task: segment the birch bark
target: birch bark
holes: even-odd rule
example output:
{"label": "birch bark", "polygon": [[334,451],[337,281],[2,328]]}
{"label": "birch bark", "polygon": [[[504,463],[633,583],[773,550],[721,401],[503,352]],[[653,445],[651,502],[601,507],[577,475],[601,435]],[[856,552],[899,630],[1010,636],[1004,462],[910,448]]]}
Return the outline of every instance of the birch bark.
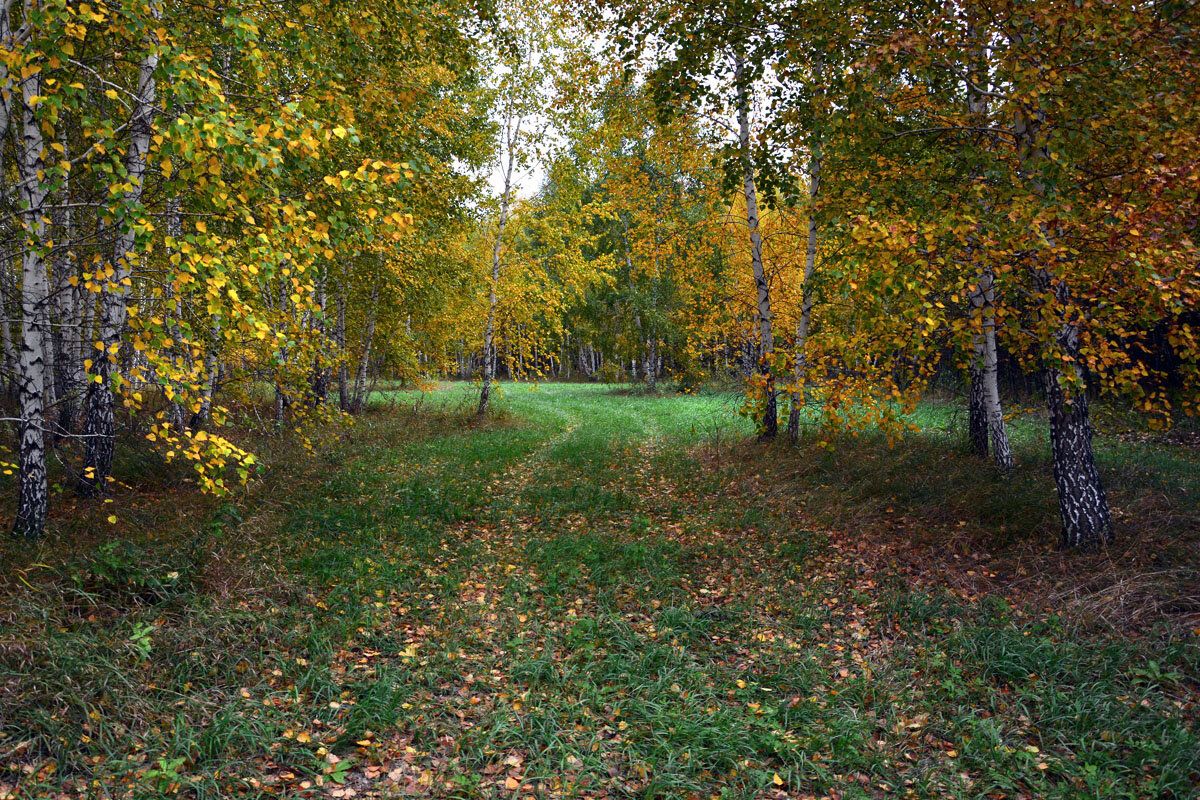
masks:
{"label": "birch bark", "polygon": [[348,271],[346,266],[343,262],[342,273],[337,302],[337,318],[335,328],[335,342],[338,354],[338,381],[339,407],[342,412],[349,412],[351,408],[351,397],[350,392],[346,345],[347,275]]}
{"label": "birch bark", "polygon": [[805,402],[805,385],[807,381],[807,342],[811,321],[811,313],[814,300],[813,277],[815,271],[818,241],[818,226],[814,206],[820,190],[821,170],[821,152],[818,144],[812,154],[810,168],[808,230],[800,314],[798,319],[794,347],[794,388],[791,395],[791,405],[787,430],[791,443],[797,443],[799,436],[800,414]]}
{"label": "birch bark", "polygon": [[[13,336],[14,307],[19,310],[20,302],[15,279],[5,267],[0,273],[0,312],[3,322],[0,332],[4,358],[4,373],[2,379],[5,393],[9,400],[15,400],[17,396],[18,359]],[[12,118],[12,110],[15,87],[6,62],[0,63],[0,164],[3,164],[3,155]],[[20,42],[11,29],[11,0],[3,0],[0,10],[0,46],[6,52],[14,50]],[[9,263],[7,245],[17,237],[5,229],[5,241],[4,264]],[[6,170],[0,169],[0,188],[8,195]],[[19,158],[18,153],[18,180],[21,180]]]}
{"label": "birch bark", "polygon": [[[1092,441],[1094,432],[1090,417],[1085,377],[1080,366],[1079,326],[1072,312],[1070,288],[1066,278],[1055,275],[1047,265],[1039,263],[1033,266],[1034,287],[1043,299],[1043,320],[1056,326],[1052,334],[1055,353],[1049,353],[1043,372],[1047,406],[1049,412],[1053,470],[1058,494],[1062,531],[1061,543],[1065,547],[1094,547],[1112,540],[1111,512],[1095,460]],[[1046,191],[1039,172],[1049,161],[1041,115],[1033,110],[1017,114],[1013,129],[1024,179],[1036,196],[1043,196]],[[1041,233],[1053,246],[1053,232],[1046,230]]]}
{"label": "birch bark", "polygon": [[[138,85],[130,125],[130,139],[125,162],[128,186],[121,201],[115,245],[109,266],[110,274],[100,299],[99,342],[101,346],[95,354],[88,384],[84,468],[77,487],[82,496],[93,496],[106,492],[112,465],[115,441],[115,399],[112,382],[113,369],[128,314],[128,298],[131,290],[133,249],[136,243],[135,218],[143,196],[147,153],[153,133],[156,89],[155,73],[158,66],[158,51],[152,42],[147,42],[148,48],[139,65]],[[157,3],[150,3],[151,14],[157,19],[162,15]]]}
{"label": "birch bark", "polygon": [[[79,357],[79,338],[82,334],[83,287],[79,283],[78,270],[71,251],[71,244],[74,239],[74,222],[71,206],[71,186],[69,172],[63,179],[61,190],[64,208],[60,211],[58,225],[60,232],[56,238],[56,248],[60,254],[54,268],[57,325],[53,331],[56,392],[58,400],[58,430],[68,435],[75,433],[77,425],[77,401],[86,380]],[[61,140],[64,158],[69,156],[65,134]],[[74,276],[76,285],[70,283]]]}
{"label": "birch bark", "polygon": [[504,117],[503,134],[506,163],[499,215],[492,251],[492,263],[488,311],[484,334],[483,353],[482,385],[476,416],[482,418],[487,412],[490,399],[491,386],[496,374],[496,356],[494,342],[499,282],[502,264],[503,239],[509,215],[514,165],[517,157],[515,149],[523,120],[515,116],[510,108]]}
{"label": "birch bark", "polygon": [[[971,385],[969,395],[969,423],[972,452],[986,457],[990,438],[993,464],[1004,473],[1014,468],[1014,460],[1006,429],[998,385],[998,359],[995,329],[995,275],[991,266],[980,266],[970,297],[970,304],[978,327],[973,336],[974,353],[970,373]],[[966,88],[968,111],[981,125],[985,125],[988,109],[987,92],[989,88],[986,49],[982,43],[971,54]],[[979,252],[973,241],[968,248],[973,255]],[[975,39],[975,31],[968,33]]]}
{"label": "birch bark", "polygon": [[[983,361],[978,371],[979,387],[991,449],[994,465],[1002,471],[1011,470],[1015,463],[1007,433],[998,386],[998,361],[995,328],[995,303],[994,274],[990,268],[985,267],[980,271],[976,287],[972,294],[972,305],[979,318],[980,331],[977,335],[976,353]],[[977,391],[972,385],[972,398]]]}
{"label": "birch bark", "polygon": [[204,362],[204,381],[197,410],[193,414],[188,424],[191,429],[198,429],[210,418],[214,396],[220,384],[219,376],[220,371],[219,351],[221,338],[221,320],[219,315],[212,319],[212,328],[209,335],[209,343]]}
{"label": "birch bark", "polygon": [[765,406],[761,439],[767,441],[774,439],[778,433],[777,404],[771,361],[773,353],[772,320],[769,283],[764,268],[762,256],[762,239],[760,234],[756,187],[751,152],[749,117],[749,94],[744,79],[744,57],[739,53],[735,58],[735,81],[737,85],[737,113],[747,215],[753,273],[757,290],[757,312],[760,332],[761,350],[758,366],[760,373],[764,378]]}
{"label": "birch bark", "polygon": [[326,323],[326,304],[327,300],[326,289],[328,268],[323,266],[315,291],[316,308],[313,313],[313,327],[320,349],[314,354],[310,381],[313,406],[326,403],[328,392],[328,371],[325,358],[328,346]]}
{"label": "birch bark", "polygon": [[[170,368],[178,375],[184,373],[186,362],[185,349],[182,345],[182,335],[180,327],[183,311],[182,299],[176,294],[174,284],[169,282],[164,292],[164,316],[169,322],[168,330],[173,344],[173,351],[169,355]],[[168,422],[172,433],[179,435],[187,428],[187,419],[183,405],[184,387],[180,380],[170,376],[169,381],[174,396],[170,399],[168,407]],[[166,234],[176,241],[182,238],[182,227],[181,204],[178,197],[172,197],[167,200],[166,217]]]}
{"label": "birch bark", "polygon": [[357,414],[362,411],[366,400],[368,370],[375,329],[379,294],[378,283],[373,283],[371,301],[364,333],[363,346],[356,372],[351,412]]}
{"label": "birch bark", "polygon": [[969,379],[968,390],[968,446],[971,454],[980,458],[986,458],[989,452],[988,439],[988,419],[983,379],[984,344],[981,333],[974,333],[972,339],[972,356],[968,370]]}
{"label": "birch bark", "polygon": [[[0,326],[0,346],[3,350],[4,362],[3,374],[0,378],[5,396],[11,401],[16,399],[17,352],[13,337],[13,321],[18,318],[13,309],[14,305],[19,310],[19,298],[14,279],[8,268],[0,269],[0,314],[4,323]],[[4,261],[8,262],[8,256],[6,252]]]}
{"label": "birch bark", "polygon": [[[20,145],[17,154],[22,214],[26,238],[22,259],[21,308],[21,337],[17,368],[17,384],[20,412],[18,456],[19,466],[19,492],[14,534],[34,538],[43,532],[48,510],[48,492],[45,453],[45,397],[47,381],[46,347],[48,343],[49,282],[44,253],[48,250],[44,207],[48,193],[44,170],[45,143],[34,105],[41,93],[42,76],[39,70],[20,81]],[[5,50],[12,50],[28,33],[28,23],[18,32],[11,31],[10,9],[7,3],[0,12],[0,36]],[[10,92],[12,83],[6,73],[4,83]]]}

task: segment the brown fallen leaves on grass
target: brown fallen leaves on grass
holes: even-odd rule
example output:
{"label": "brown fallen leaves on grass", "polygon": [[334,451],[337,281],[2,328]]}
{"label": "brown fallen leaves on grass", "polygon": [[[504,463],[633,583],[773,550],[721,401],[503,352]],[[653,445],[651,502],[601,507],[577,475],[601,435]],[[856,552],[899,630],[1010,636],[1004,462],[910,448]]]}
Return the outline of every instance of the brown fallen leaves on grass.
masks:
{"label": "brown fallen leaves on grass", "polygon": [[[895,713],[862,712],[871,734],[864,747],[903,776],[937,769],[969,789],[973,777],[956,766],[962,746],[922,703],[919,683],[904,697],[886,681],[891,658],[919,636],[888,620],[880,601],[882,575],[899,576],[917,586],[948,589],[963,600],[1011,592],[1021,614],[1037,615],[1045,598],[1015,583],[1016,570],[964,530],[927,530],[913,513],[896,514],[886,523],[817,530],[795,494],[756,490],[740,477],[758,472],[767,487],[790,485],[769,466],[699,459],[691,473],[670,468],[651,440],[623,449],[601,488],[635,496],[633,507],[607,516],[570,512],[553,518],[547,510],[521,505],[524,493],[565,475],[546,471],[548,452],[577,428],[570,427],[488,482],[488,503],[502,514],[446,524],[439,545],[422,556],[411,585],[361,592],[364,621],[332,654],[328,681],[337,687],[383,680],[401,666],[415,679],[400,726],[366,731],[353,721],[358,699],[345,690],[314,718],[313,699],[267,664],[247,664],[245,682],[230,709],[243,718],[274,714],[298,721],[244,759],[241,775],[228,775],[227,794],[269,797],[527,797],[602,800],[643,796],[659,768],[634,745],[653,732],[624,714],[619,693],[600,708],[585,708],[561,735],[572,754],[549,768],[539,753],[505,745],[481,751],[475,733],[503,718],[522,724],[536,718],[546,700],[576,687],[535,687],[514,673],[514,641],[520,658],[549,660],[559,670],[563,654],[553,651],[578,627],[605,615],[639,642],[687,653],[698,673],[738,677],[695,715],[735,712],[740,724],[766,726],[779,708],[829,711],[844,706],[844,692],[869,690]],[[602,607],[597,576],[578,564],[578,581],[548,592],[549,575],[531,561],[526,547],[549,527],[559,539],[580,539],[601,532],[605,546],[671,544],[682,568],[668,578],[672,604],[713,623],[689,643],[662,622],[663,602],[634,580],[613,584]],[[823,732],[781,731],[781,739],[832,773],[821,795],[809,784],[795,785],[772,754],[698,779],[716,792],[754,769],[767,777],[755,796],[776,800],[842,796],[851,786],[861,795],[885,797],[894,789],[859,769],[840,770]],[[177,781],[152,753],[138,753],[127,774],[109,775],[103,790],[108,797],[131,797],[155,784],[166,795],[188,796],[186,776]],[[805,529],[824,543],[799,559],[780,555],[777,530],[740,520],[734,511],[761,504],[784,530]],[[1058,755],[1038,750],[1036,724],[1008,705],[1000,690],[995,709],[1013,717],[1013,732],[1034,772],[1052,769]],[[258,616],[272,613],[272,603],[297,592],[294,586],[263,593],[241,578],[216,596]],[[775,663],[802,656],[815,658],[816,679],[803,687],[770,684]],[[343,587],[336,575],[328,585],[307,587],[301,601],[315,616],[340,614],[335,595]],[[23,776],[46,779],[54,763],[22,750],[8,750]],[[693,687],[684,679],[661,686],[662,700],[684,709]],[[96,787],[74,774],[63,786],[71,798],[94,795]],[[367,559],[407,557],[383,535]],[[271,539],[272,518],[254,516],[257,538]],[[799,611],[813,616],[813,625],[801,629],[791,617]],[[738,459],[762,454],[749,446],[731,451]],[[598,758],[602,768],[589,770],[579,756]],[[687,794],[687,799],[709,800],[710,793]],[[913,680],[932,681],[939,677],[925,672]],[[9,778],[1,790],[18,791]]]}
{"label": "brown fallen leaves on grass", "polygon": [[[745,481],[729,479],[725,485],[729,498],[763,503],[802,526],[827,525],[834,529],[830,539],[833,552],[856,561],[866,570],[898,573],[918,587],[948,590],[968,602],[992,595],[1033,613],[1066,613],[1081,622],[1133,635],[1163,622],[1183,632],[1200,635],[1200,572],[1192,566],[1162,567],[1163,553],[1169,546],[1200,553],[1200,540],[1163,535],[1154,521],[1169,512],[1144,506],[1153,500],[1143,495],[1132,499],[1139,509],[1122,513],[1120,506],[1113,511],[1121,525],[1117,541],[1098,553],[1082,553],[1057,549],[1055,531],[1046,529],[1038,536],[1002,537],[976,520],[951,519],[939,508],[913,508],[875,498],[859,502],[826,483],[817,488],[795,479],[810,468],[804,453],[786,450],[764,464],[759,447],[743,443],[724,455],[726,470],[762,470],[763,492],[751,492]],[[696,453],[712,470],[722,466],[715,454],[698,449]],[[816,506],[816,520],[807,509]],[[993,491],[1009,491],[998,484]]]}

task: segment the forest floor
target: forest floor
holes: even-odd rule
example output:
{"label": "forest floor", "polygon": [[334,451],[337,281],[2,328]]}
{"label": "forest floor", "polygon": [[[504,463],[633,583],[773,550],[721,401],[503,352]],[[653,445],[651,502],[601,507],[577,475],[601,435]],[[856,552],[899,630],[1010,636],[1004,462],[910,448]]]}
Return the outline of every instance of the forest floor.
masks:
{"label": "forest floor", "polygon": [[237,502],[192,499],[143,472],[124,481],[115,527],[103,521],[109,508],[66,508],[56,536],[31,553],[6,543],[0,619],[0,797],[576,797],[581,798],[1192,797],[1200,780],[1197,542],[1200,460],[1193,448],[1129,436],[1107,439],[1099,454],[1116,503],[1122,545],[1092,556],[1055,552],[1053,490],[1035,422],[1013,426],[1021,472],[1003,479],[966,458],[952,441],[950,411],[934,406],[921,412],[927,432],[890,450],[876,436],[774,449],[750,443],[729,395],[641,396],[598,385],[505,386],[496,416],[481,428],[466,426],[467,387],[446,387],[428,397],[395,392],[359,421],[317,437],[315,457],[278,451],[266,476]]}

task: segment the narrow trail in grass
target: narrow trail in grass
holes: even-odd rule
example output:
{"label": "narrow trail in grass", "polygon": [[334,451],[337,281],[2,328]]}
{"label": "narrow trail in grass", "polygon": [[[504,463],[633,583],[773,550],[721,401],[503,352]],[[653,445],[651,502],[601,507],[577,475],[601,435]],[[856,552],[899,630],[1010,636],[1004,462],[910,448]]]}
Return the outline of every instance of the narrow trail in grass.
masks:
{"label": "narrow trail in grass", "polygon": [[[29,608],[29,625],[45,628],[34,672],[27,665],[0,675],[14,698],[4,729],[30,776],[22,786],[27,796],[253,798],[281,797],[600,798],[1190,797],[1200,777],[1194,703],[1186,674],[1197,674],[1193,649],[1161,640],[1152,654],[1122,640],[1082,636],[1052,614],[1037,615],[918,584],[848,545],[840,532],[814,530],[785,495],[762,496],[745,458],[729,398],[622,395],[602,386],[559,385],[505,390],[499,418],[475,429],[452,411],[394,409],[362,419],[322,455],[322,468],[281,490],[243,536],[220,536],[223,564],[241,567],[233,590],[215,597],[198,591],[129,602],[127,584],[85,584],[108,605],[83,619],[75,608]],[[434,397],[444,410],[463,406],[466,390],[451,386]],[[132,631],[152,630],[148,651],[127,646]]]}

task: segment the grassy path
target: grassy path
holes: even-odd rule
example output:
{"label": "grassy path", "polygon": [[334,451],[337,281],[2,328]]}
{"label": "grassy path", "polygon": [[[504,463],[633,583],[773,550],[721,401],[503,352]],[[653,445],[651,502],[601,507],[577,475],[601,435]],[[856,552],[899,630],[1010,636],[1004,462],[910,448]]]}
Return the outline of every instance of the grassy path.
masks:
{"label": "grassy path", "polygon": [[[148,550],[114,563],[115,579],[84,572],[78,595],[14,613],[13,625],[42,625],[34,679],[21,675],[12,653],[5,657],[7,692],[27,705],[4,712],[0,749],[15,765],[6,787],[26,795],[161,796],[794,798],[799,797],[1189,797],[1200,777],[1191,683],[1197,655],[1187,642],[1159,639],[1151,646],[1079,633],[1056,617],[911,584],[775,502],[758,497],[722,439],[731,411],[720,398],[634,397],[591,385],[507,389],[504,421],[476,431],[396,409],[358,424],[307,476],[279,489],[273,514],[240,522],[228,517],[215,535],[235,576],[217,582],[211,560],[176,564],[177,552]],[[129,597],[128,572],[150,557],[165,559],[152,573],[180,572]],[[136,646],[137,625],[149,625],[144,649]],[[453,407],[456,388],[436,401]]]}

